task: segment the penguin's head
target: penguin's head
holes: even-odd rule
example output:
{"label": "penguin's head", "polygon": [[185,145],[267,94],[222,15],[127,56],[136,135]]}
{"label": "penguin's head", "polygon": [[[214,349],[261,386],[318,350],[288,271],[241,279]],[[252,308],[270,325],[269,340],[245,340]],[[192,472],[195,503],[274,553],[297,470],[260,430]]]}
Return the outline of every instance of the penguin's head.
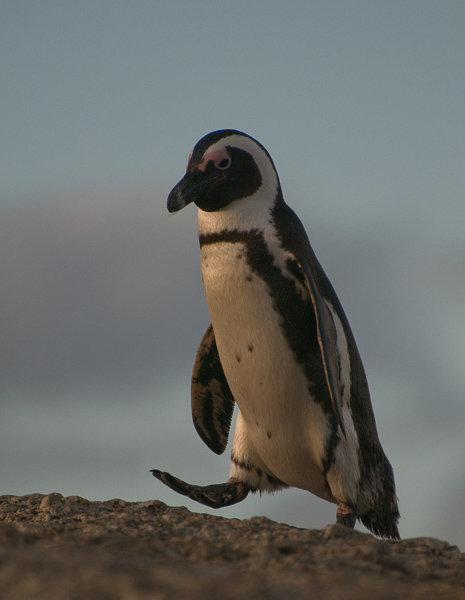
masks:
{"label": "penguin's head", "polygon": [[257,141],[244,133],[234,130],[219,130],[206,135],[196,145],[190,155],[185,175],[169,194],[167,204],[169,212],[176,212],[193,202],[201,210],[207,212],[219,211],[235,201],[252,197],[260,191],[261,198],[267,197],[273,204],[279,187],[279,180],[272,159],[264,147]]}

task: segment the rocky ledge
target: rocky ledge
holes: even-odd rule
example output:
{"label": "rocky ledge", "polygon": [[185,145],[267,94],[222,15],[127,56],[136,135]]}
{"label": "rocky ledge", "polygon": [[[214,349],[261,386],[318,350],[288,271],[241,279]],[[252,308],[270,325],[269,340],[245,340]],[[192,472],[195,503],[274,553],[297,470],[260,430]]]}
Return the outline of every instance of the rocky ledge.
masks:
{"label": "rocky ledge", "polygon": [[110,600],[169,599],[184,600],[252,599],[294,600],[308,598],[362,600],[404,598],[424,600],[443,598],[450,600],[465,598],[465,556],[455,547],[436,539],[420,538],[389,542],[336,525],[330,525],[321,530],[304,530],[277,523],[262,517],[247,520],[229,519],[191,512],[183,507],[173,508],[159,501],[127,502],[117,499],[99,502],[52,493],[51,495],[0,496],[0,598],[46,600]]}

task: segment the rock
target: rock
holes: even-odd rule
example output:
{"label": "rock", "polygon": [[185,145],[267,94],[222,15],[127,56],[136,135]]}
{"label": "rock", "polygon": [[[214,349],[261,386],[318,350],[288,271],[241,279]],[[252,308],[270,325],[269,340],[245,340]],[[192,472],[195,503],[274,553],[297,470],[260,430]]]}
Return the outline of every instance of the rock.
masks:
{"label": "rock", "polygon": [[300,529],[277,523],[263,517],[246,520],[230,519],[189,512],[185,507],[172,508],[159,501],[127,502],[117,499],[101,502],[92,502],[76,496],[67,497],[55,493],[47,495],[35,494],[22,497],[0,496],[0,598],[11,600],[87,600],[244,599],[297,600],[312,597],[322,600],[352,600],[405,598],[423,600],[465,598],[465,555],[445,542],[429,538],[410,539],[397,542],[386,541],[337,525],[329,525],[320,531]]}

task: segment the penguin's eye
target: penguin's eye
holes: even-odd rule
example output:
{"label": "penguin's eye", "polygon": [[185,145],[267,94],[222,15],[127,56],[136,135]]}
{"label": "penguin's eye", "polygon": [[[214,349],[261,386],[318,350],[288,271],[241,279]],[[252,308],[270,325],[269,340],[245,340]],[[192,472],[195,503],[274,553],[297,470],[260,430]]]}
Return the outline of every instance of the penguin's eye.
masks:
{"label": "penguin's eye", "polygon": [[216,164],[216,168],[220,170],[225,170],[229,168],[231,164],[231,158],[227,157],[224,157]]}

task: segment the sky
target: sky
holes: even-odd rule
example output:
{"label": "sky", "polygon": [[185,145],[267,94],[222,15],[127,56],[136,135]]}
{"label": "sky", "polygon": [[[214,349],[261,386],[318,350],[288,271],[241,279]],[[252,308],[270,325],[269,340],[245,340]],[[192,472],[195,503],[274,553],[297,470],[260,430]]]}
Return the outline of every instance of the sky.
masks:
{"label": "sky", "polygon": [[[183,174],[190,150],[201,137],[214,129],[233,128],[248,132],[268,149],[278,170],[286,201],[301,217],[316,253],[335,288],[349,318],[367,373],[381,441],[395,471],[401,514],[400,530],[403,537],[434,536],[465,548],[462,504],[465,491],[464,393],[465,201],[465,4],[460,1],[302,1],[172,2],[100,0],[83,1],[0,1],[1,142],[0,147],[0,494],[59,493],[101,500],[117,497],[130,501],[155,499],[201,512],[205,508],[175,494],[151,477],[149,469],[160,468],[198,485],[226,481],[229,470],[229,449],[221,458],[211,453],[194,431],[190,414],[190,377],[195,353],[209,319],[201,285],[195,207],[168,216],[165,197]],[[250,497],[237,506],[214,512],[226,517],[266,516],[295,526],[320,528],[335,520],[335,507],[300,490],[289,490],[278,494]]]}

